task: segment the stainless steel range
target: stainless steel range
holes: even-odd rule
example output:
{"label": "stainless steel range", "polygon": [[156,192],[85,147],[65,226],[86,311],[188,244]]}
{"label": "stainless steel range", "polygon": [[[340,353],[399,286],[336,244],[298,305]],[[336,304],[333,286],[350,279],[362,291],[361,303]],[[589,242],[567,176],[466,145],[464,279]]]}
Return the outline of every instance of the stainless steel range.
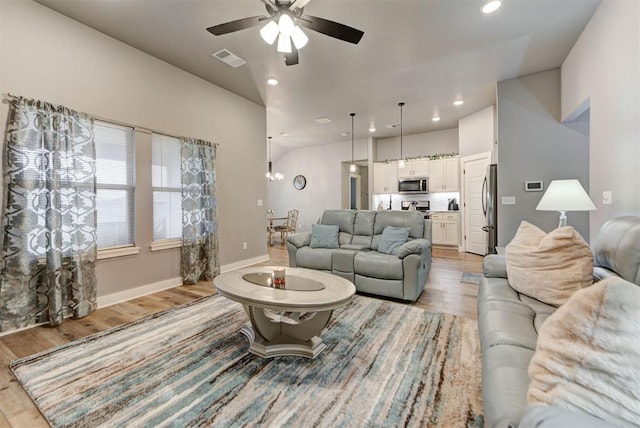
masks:
{"label": "stainless steel range", "polygon": [[421,200],[417,201],[401,201],[401,210],[413,210],[422,212],[425,216],[425,218],[429,218],[430,212],[430,200]]}

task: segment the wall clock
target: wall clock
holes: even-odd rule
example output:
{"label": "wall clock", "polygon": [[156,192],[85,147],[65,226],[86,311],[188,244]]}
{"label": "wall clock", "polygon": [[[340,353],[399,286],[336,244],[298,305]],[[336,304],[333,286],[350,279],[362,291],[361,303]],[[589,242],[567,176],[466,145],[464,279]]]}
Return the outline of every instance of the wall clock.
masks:
{"label": "wall clock", "polygon": [[297,190],[301,190],[305,188],[306,184],[306,178],[302,175],[298,175],[294,178],[293,183],[294,186]]}

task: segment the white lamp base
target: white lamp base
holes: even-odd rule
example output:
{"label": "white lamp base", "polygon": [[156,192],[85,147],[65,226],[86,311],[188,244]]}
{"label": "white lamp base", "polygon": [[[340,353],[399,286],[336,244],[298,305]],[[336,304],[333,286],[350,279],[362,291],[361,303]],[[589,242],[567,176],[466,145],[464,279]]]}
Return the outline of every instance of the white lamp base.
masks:
{"label": "white lamp base", "polygon": [[558,228],[565,227],[567,226],[567,220],[566,211],[558,211],[560,212],[559,223]]}

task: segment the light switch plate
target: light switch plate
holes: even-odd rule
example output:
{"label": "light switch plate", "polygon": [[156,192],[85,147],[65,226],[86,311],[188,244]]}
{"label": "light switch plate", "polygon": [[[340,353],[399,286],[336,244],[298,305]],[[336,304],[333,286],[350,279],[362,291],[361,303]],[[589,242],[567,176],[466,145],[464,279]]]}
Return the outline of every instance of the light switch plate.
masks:
{"label": "light switch plate", "polygon": [[610,191],[603,191],[602,194],[602,203],[605,205],[611,205],[612,203],[612,192]]}
{"label": "light switch plate", "polygon": [[503,196],[501,199],[502,205],[515,205],[516,203],[516,197],[514,196]]}
{"label": "light switch plate", "polygon": [[262,199],[258,199],[257,202],[257,206],[263,206],[263,201]]}

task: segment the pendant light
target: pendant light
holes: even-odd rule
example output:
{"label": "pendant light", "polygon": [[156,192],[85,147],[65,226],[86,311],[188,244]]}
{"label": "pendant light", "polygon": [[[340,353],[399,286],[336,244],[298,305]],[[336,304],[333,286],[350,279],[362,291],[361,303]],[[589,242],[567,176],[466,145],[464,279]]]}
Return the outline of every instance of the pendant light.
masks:
{"label": "pendant light", "polygon": [[405,160],[403,157],[403,107],[405,104],[404,102],[400,102],[398,105],[400,108],[400,159],[398,163],[398,168],[405,168],[406,164]]}
{"label": "pendant light", "polygon": [[279,180],[277,181],[283,180],[284,176],[283,174],[277,172],[273,173],[272,169],[271,150],[271,141],[272,137],[270,135],[268,138],[268,171],[265,176],[266,176],[267,180],[270,181]]}
{"label": "pendant light", "polygon": [[349,169],[351,173],[353,173],[357,172],[357,167],[354,161],[354,118],[356,114],[357,113],[350,113],[351,119],[351,129],[352,127],[351,134],[351,163]]}

